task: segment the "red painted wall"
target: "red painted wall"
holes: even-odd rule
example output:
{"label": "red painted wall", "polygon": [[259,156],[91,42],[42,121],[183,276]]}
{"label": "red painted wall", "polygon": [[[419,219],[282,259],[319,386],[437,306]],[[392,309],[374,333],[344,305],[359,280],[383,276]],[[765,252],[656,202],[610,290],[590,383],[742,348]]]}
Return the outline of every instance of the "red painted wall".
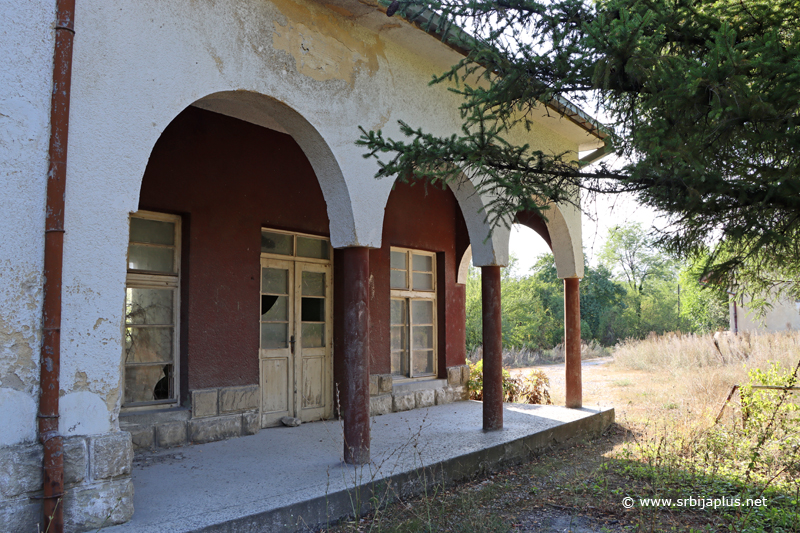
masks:
{"label": "red painted wall", "polygon": [[438,328],[438,347],[439,377],[446,377],[445,368],[465,363],[465,287],[456,283],[458,264],[469,243],[468,233],[458,203],[450,190],[420,183],[413,184],[397,183],[390,197],[386,208],[381,249],[372,250],[370,256],[371,269],[375,291],[370,303],[371,325],[370,348],[373,354],[371,373],[390,373],[390,329],[389,322],[390,304],[389,267],[391,246],[437,252]]}
{"label": "red painted wall", "polygon": [[175,118],[156,143],[143,179],[139,208],[183,215],[182,306],[182,370],[183,396],[190,389],[258,383],[260,244],[261,226],[327,236],[329,226],[326,205],[313,170],[299,146],[289,136],[222,115],[190,107]]}
{"label": "red painted wall", "polygon": [[[258,383],[260,244],[260,228],[265,227],[328,236],[329,228],[326,205],[313,170],[299,146],[289,136],[218,114],[189,107],[170,124],[155,146],[142,183],[139,209],[180,214],[183,221],[181,309],[181,361],[183,398],[192,389]],[[439,339],[439,374],[445,377],[445,367],[464,363],[465,287],[456,284],[458,263],[470,242],[458,204],[450,191],[420,184],[410,186],[399,182],[390,197],[385,216],[382,249],[370,250],[370,373],[390,373],[389,278],[389,254],[391,245],[437,252]],[[342,273],[336,270],[337,251],[334,255],[334,368],[336,380],[342,375],[339,325]]]}

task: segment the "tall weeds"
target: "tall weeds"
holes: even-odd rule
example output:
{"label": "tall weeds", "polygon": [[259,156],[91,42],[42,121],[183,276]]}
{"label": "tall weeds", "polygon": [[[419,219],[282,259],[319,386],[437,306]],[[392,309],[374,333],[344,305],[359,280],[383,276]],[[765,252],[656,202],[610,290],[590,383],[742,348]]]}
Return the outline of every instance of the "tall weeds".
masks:
{"label": "tall weeds", "polygon": [[733,385],[742,385],[748,381],[748,371],[755,369],[766,371],[774,364],[785,369],[792,369],[800,357],[800,332],[789,331],[774,333],[755,333],[702,335],[671,333],[660,336],[651,335],[645,340],[625,341],[616,346],[613,355],[615,364],[623,368],[643,371],[653,375],[662,374],[676,385],[673,394],[675,399],[692,405],[694,415],[718,409]]}

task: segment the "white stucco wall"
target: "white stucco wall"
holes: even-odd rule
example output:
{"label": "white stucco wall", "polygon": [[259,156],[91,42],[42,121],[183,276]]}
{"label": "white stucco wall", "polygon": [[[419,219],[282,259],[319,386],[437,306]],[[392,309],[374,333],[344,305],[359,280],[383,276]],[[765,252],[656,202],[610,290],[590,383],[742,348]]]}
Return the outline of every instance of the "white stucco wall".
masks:
{"label": "white stucco wall", "polygon": [[[143,0],[131,1],[79,0],[76,16],[66,208],[63,293],[61,430],[65,435],[101,433],[115,428],[121,399],[122,329],[129,212],[137,210],[141,180],[155,142],[174,117],[193,102],[293,134],[315,168],[328,206],[333,246],[380,246],[384,208],[392,187],[391,180],[375,180],[376,162],[362,157],[363,149],[354,145],[359,125],[397,135],[398,118],[438,134],[457,133],[461,122],[457,111],[458,97],[440,86],[427,86],[431,76],[447,66],[454,53],[431,38],[358,2],[352,3],[367,14],[361,18],[339,6],[335,12],[316,2],[219,0],[214,2]],[[2,59],[13,68],[0,70],[0,140],[13,156],[0,162],[8,193],[1,196],[4,216],[1,223],[0,332],[0,401],[21,413],[19,421],[0,420],[0,427],[20,426],[7,440],[20,441],[34,437],[35,420],[30,414],[36,386],[46,163],[53,8],[1,1],[14,24],[3,25]],[[506,264],[508,253],[508,230],[497,230],[490,236],[480,209],[483,200],[465,188],[455,192],[467,220],[476,264]],[[543,120],[515,139],[555,153],[577,149],[587,135],[559,119]],[[575,276],[583,261],[559,256],[580,253],[580,215],[566,210],[548,221],[555,241],[568,243],[555,256]],[[427,38],[425,55],[411,49]]]}
{"label": "white stucco wall", "polygon": [[[736,314],[738,321],[738,331],[763,332],[794,331],[800,330],[800,302],[793,299],[781,299],[774,302],[772,308],[768,310],[763,317],[758,317],[745,306],[739,305]],[[734,320],[733,303],[729,303],[730,321],[730,330],[734,331]]]}
{"label": "white stucco wall", "polygon": [[4,15],[0,28],[0,123],[0,181],[2,188],[0,195],[0,242],[0,445],[35,440],[35,416],[38,403],[38,366],[41,336],[41,317],[44,232],[44,211],[49,133],[50,87],[52,78],[54,2],[18,2],[10,0],[0,0],[0,12]]}

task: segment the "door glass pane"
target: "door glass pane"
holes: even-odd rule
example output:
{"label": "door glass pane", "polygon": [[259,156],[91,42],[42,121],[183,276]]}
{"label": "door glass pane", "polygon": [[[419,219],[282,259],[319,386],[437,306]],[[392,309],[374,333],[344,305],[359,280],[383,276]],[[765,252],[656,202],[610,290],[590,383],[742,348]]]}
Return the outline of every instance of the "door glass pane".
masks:
{"label": "door glass pane", "polygon": [[406,271],[392,270],[390,276],[390,287],[394,289],[404,289],[408,287],[406,278],[407,274]]}
{"label": "door glass pane", "polygon": [[412,262],[412,266],[414,271],[433,272],[433,256],[411,254],[413,258]]}
{"label": "door glass pane", "polygon": [[325,298],[313,298],[303,297],[301,303],[302,308],[301,311],[301,320],[304,322],[325,322]]}
{"label": "door glass pane", "polygon": [[328,259],[329,255],[329,248],[328,243],[326,240],[303,237],[297,236],[297,256],[320,259]]}
{"label": "door glass pane", "polygon": [[433,349],[433,326],[412,326],[412,350],[425,349]]}
{"label": "door glass pane", "polygon": [[263,322],[269,321],[288,321],[288,296],[261,295],[262,304],[261,319]]}
{"label": "door glass pane", "polygon": [[158,247],[145,245],[131,244],[128,250],[128,268],[132,270],[139,270],[159,272],[174,273],[174,248],[168,247]]}
{"label": "door glass pane", "polygon": [[434,374],[433,350],[428,350],[426,351],[415,351],[413,356],[414,360],[413,364],[414,372],[414,376]]}
{"label": "door glass pane", "polygon": [[130,242],[170,245],[175,245],[175,224],[171,222],[160,221],[131,217],[130,222]]}
{"label": "door glass pane", "polygon": [[407,255],[405,252],[401,252],[391,251],[391,269],[406,270],[406,259]]}
{"label": "door glass pane", "polygon": [[284,269],[266,268],[262,268],[262,284],[261,293],[288,294],[288,270]]}
{"label": "door glass pane", "polygon": [[325,332],[325,324],[303,323],[302,326],[302,347],[306,348],[323,347],[325,344],[324,340]]}
{"label": "door glass pane", "polygon": [[406,325],[406,300],[402,299],[391,299],[391,325]]}
{"label": "door glass pane", "polygon": [[426,273],[421,273],[413,272],[413,286],[414,290],[422,290],[433,291],[433,275]]}
{"label": "door glass pane", "polygon": [[125,318],[127,324],[146,324],[150,325],[159,324],[168,325],[173,323],[173,314],[174,310],[173,303],[174,291],[170,289],[156,289],[126,288],[126,314]]}
{"label": "door glass pane", "polygon": [[302,296],[325,296],[325,273],[321,272],[314,272],[302,271]]}
{"label": "door glass pane", "polygon": [[158,327],[153,328],[127,327],[125,337],[126,363],[151,363],[156,362],[171,363],[173,356],[173,328],[169,327],[164,328]]}
{"label": "door glass pane", "polygon": [[262,231],[261,240],[261,252],[282,255],[293,255],[293,236],[291,235]]}
{"label": "door glass pane", "polygon": [[165,365],[125,367],[125,382],[124,403],[126,404],[174,398],[173,371],[173,365]]}
{"label": "door glass pane", "polygon": [[413,300],[411,304],[412,306],[412,320],[414,325],[422,325],[433,324],[433,300]]}
{"label": "door glass pane", "polygon": [[261,323],[261,349],[278,349],[287,347],[287,332],[288,324],[284,323]]}

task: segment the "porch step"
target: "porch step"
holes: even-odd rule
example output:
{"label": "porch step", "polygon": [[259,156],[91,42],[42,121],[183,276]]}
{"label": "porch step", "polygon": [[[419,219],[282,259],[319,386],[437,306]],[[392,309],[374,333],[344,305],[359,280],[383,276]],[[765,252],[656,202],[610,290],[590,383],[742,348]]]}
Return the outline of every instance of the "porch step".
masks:
{"label": "porch step", "polygon": [[256,435],[208,444],[176,448],[138,457],[133,471],[135,516],[129,523],[103,530],[112,533],[155,531],[241,532],[308,531],[369,510],[374,501],[384,502],[400,497],[406,498],[436,484],[449,484],[584,439],[600,435],[614,420],[614,409],[568,409],[559,407],[510,404],[504,405],[504,430],[486,433],[481,430],[482,410],[481,402],[461,402],[424,409],[383,415],[372,420],[372,464],[355,467],[342,463],[342,431],[339,421],[313,422],[294,428],[285,427],[263,430]]}

